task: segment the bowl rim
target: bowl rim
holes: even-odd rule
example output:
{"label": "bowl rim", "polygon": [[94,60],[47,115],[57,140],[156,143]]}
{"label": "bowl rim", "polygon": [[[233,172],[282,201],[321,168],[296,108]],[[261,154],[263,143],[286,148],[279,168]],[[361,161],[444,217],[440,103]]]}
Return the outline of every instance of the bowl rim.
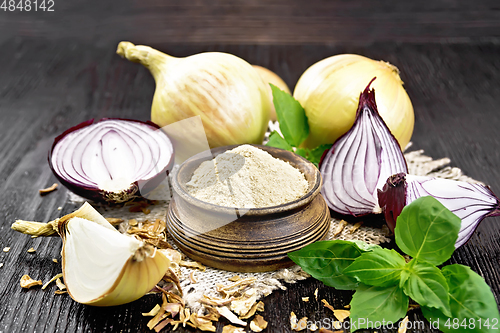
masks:
{"label": "bowl rim", "polygon": [[[237,216],[248,215],[265,215],[284,212],[302,207],[310,203],[320,193],[323,181],[319,170],[314,164],[303,157],[292,152],[279,148],[255,144],[237,144],[210,149],[210,157],[204,152],[195,155],[189,158],[172,171],[172,180],[173,198],[177,195],[184,200],[199,208],[220,213],[225,213],[234,215],[236,210]],[[308,192],[301,197],[293,201],[273,206],[258,208],[251,208],[222,206],[203,201],[196,198],[187,192],[185,185],[180,183],[179,175],[184,171],[186,167],[192,163],[199,162],[194,170],[204,161],[210,160],[218,155],[242,145],[250,145],[263,150],[275,157],[285,161],[291,162],[273,154],[273,150],[294,158],[301,162],[292,164],[304,174],[304,169],[309,169],[314,171],[314,179],[311,187]],[[311,184],[309,179],[307,183]]]}

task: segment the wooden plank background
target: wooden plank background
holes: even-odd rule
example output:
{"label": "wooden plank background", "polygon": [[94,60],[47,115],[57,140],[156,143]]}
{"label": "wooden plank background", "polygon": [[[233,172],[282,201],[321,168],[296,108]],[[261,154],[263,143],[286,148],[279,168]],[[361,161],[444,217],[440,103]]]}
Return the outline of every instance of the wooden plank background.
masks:
{"label": "wooden plank background", "polygon": [[[415,109],[414,149],[421,149],[434,158],[448,157],[469,176],[489,184],[496,193],[500,193],[500,42],[500,8],[497,1],[360,1],[131,1],[110,2],[88,1],[55,1],[55,12],[0,12],[0,248],[11,246],[10,252],[0,254],[0,332],[147,332],[146,319],[139,314],[148,311],[158,300],[149,296],[128,305],[103,309],[83,306],[64,296],[53,295],[52,291],[22,290],[19,286],[19,278],[26,273],[46,281],[61,271],[59,265],[52,262],[52,258],[59,258],[61,241],[57,238],[34,239],[12,232],[9,225],[16,219],[47,221],[75,209],[63,187],[46,197],[39,197],[38,190],[55,182],[46,162],[47,152],[54,137],[69,127],[87,119],[115,116],[148,120],[155,81],[144,67],[119,58],[114,52],[120,40],[149,45],[176,56],[185,56],[204,51],[228,52],[275,71],[293,88],[301,73],[316,61],[338,53],[355,53],[391,62],[398,67]],[[315,320],[332,317],[321,304],[300,302],[302,296],[311,296],[317,287],[320,297],[337,307],[347,304],[352,293],[334,291],[311,278],[267,297],[265,318],[271,323],[268,332],[290,332],[289,312]],[[498,302],[500,297],[500,218],[488,218],[480,226],[469,243],[455,252],[449,263],[464,263],[483,276],[492,289]],[[410,320],[421,320],[421,314],[417,311],[410,313]],[[25,252],[31,247],[38,249],[34,255]],[[218,333],[227,321],[218,325]],[[423,332],[435,332],[427,327]]]}
{"label": "wooden plank background", "polygon": [[358,0],[354,1],[340,0],[276,0],[272,1],[254,0],[168,0],[84,1],[80,0],[66,1],[54,0],[53,12],[0,12],[0,22],[1,40],[13,36],[28,36],[52,40],[62,38],[88,41],[105,45],[116,38],[123,39],[137,39],[146,44],[169,43],[278,44],[362,44],[377,41],[402,42],[467,42],[481,40],[487,41],[500,36],[500,8],[496,0],[470,1],[462,0],[408,1],[389,0],[385,1]]}

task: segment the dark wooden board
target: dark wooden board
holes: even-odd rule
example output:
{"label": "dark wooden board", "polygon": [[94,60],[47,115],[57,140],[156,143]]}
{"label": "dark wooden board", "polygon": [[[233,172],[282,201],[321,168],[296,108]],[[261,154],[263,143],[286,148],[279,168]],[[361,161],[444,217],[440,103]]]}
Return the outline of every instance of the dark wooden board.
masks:
{"label": "dark wooden board", "polygon": [[[52,262],[52,258],[59,258],[61,242],[58,238],[34,239],[12,232],[9,225],[16,219],[47,221],[75,209],[74,205],[67,202],[66,190],[62,188],[42,198],[37,191],[56,181],[46,162],[47,152],[54,137],[65,129],[86,119],[115,116],[147,119],[155,83],[145,68],[121,59],[114,53],[115,45],[100,47],[74,41],[49,43],[30,39],[5,41],[1,46],[0,63],[4,64],[0,80],[0,133],[0,173],[1,177],[0,206],[0,247],[11,246],[10,253],[0,252],[0,261],[5,264],[0,270],[0,332],[136,332],[147,331],[146,319],[140,315],[159,301],[152,295],[128,305],[103,309],[79,305],[66,296],[53,295],[52,291],[22,290],[19,285],[19,278],[26,273],[46,281],[61,270],[59,265]],[[351,52],[389,61],[398,66],[415,109],[416,121],[413,139],[414,148],[422,149],[433,158],[450,157],[453,165],[461,168],[467,175],[487,183],[495,190],[500,190],[500,176],[498,166],[500,162],[498,128],[500,124],[497,107],[500,101],[499,87],[500,73],[499,46],[495,44],[459,45],[378,43],[365,47],[218,45],[184,45],[166,44],[158,47],[178,57],[204,51],[224,51],[238,55],[252,63],[266,66],[279,73],[292,88],[300,75],[312,63],[329,55]],[[288,332],[290,311],[317,321],[332,316],[319,302],[303,303],[300,297],[311,296],[319,288],[319,297],[338,307],[348,304],[351,293],[334,291],[311,278],[265,297],[266,311],[265,316],[270,322],[269,332]],[[499,218],[488,218],[481,225],[469,243],[458,250],[450,261],[467,265],[484,277],[498,299],[500,295],[499,256]],[[38,250],[34,255],[26,252],[31,246]],[[414,320],[422,320],[417,310]]]}
{"label": "dark wooden board", "polygon": [[[460,167],[465,174],[489,184],[495,192],[500,193],[500,64],[498,36],[498,10],[494,1],[471,5],[466,2],[437,2],[425,10],[414,8],[415,16],[408,14],[413,9],[402,4],[391,11],[383,6],[373,12],[406,13],[396,26],[401,28],[405,19],[409,26],[421,19],[422,25],[397,32],[394,25],[375,24],[378,30],[367,35],[362,32],[373,23],[366,23],[357,29],[351,19],[337,39],[323,31],[342,21],[342,14],[355,13],[356,4],[321,2],[299,12],[300,6],[294,2],[290,10],[282,1],[269,7],[268,16],[256,17],[266,11],[261,3],[251,1],[245,11],[216,2],[216,8],[205,8],[202,1],[189,6],[155,4],[143,9],[138,2],[124,1],[121,6],[100,4],[92,8],[76,1],[71,4],[55,3],[67,11],[52,16],[0,13],[0,248],[11,247],[9,252],[0,254],[0,328],[1,332],[148,332],[147,321],[140,313],[149,311],[158,301],[157,297],[149,296],[127,305],[105,309],[79,305],[66,295],[54,295],[52,290],[22,290],[18,283],[24,273],[45,281],[60,272],[60,266],[51,260],[60,257],[61,241],[57,238],[35,239],[10,231],[10,225],[16,219],[48,221],[78,208],[69,201],[64,187],[42,198],[37,190],[50,185],[55,181],[46,161],[48,150],[55,136],[71,126],[90,118],[121,117],[148,120],[155,82],[145,67],[119,58],[115,53],[117,43],[123,39],[151,45],[165,52],[181,57],[204,51],[222,51],[235,54],[254,64],[265,66],[276,72],[293,88],[301,73],[316,61],[337,53],[355,53],[391,62],[398,67],[415,109],[416,120],[412,149],[422,149],[433,158],[450,157],[452,166]],[[315,321],[334,317],[320,302],[301,302],[302,297],[313,297],[314,290],[336,308],[349,303],[352,293],[337,291],[311,279],[291,285],[265,298],[265,319],[269,321],[268,332],[290,332],[289,316],[291,311]],[[456,251],[450,262],[467,265],[484,277],[499,303],[500,297],[500,218],[488,218],[480,226],[468,244]],[[202,22],[159,24],[162,17],[178,20],[200,17]],[[300,18],[299,23],[276,23],[271,19],[279,17]],[[231,27],[241,16],[251,17],[231,35]],[[323,20],[312,30],[303,30],[304,25],[321,16]],[[361,17],[377,18],[360,1]],[[410,312],[410,320],[423,320],[420,311]],[[439,12],[446,18],[435,32],[432,22],[440,22]],[[26,252],[31,246],[38,250],[33,255]],[[218,327],[218,333],[227,322],[222,320]],[[427,327],[417,332],[436,332]],[[461,20],[467,21],[468,29],[460,25]],[[211,34],[202,29],[211,26]],[[276,35],[264,33],[277,30]]]}
{"label": "dark wooden board", "polygon": [[255,0],[198,0],[194,1],[168,0],[74,1],[45,0],[52,3],[51,11],[21,11],[17,8],[14,12],[0,10],[0,40],[4,40],[10,36],[27,36],[52,39],[67,38],[88,41],[106,46],[116,38],[139,39],[146,44],[175,43],[268,44],[362,44],[375,41],[406,42],[472,42],[500,37],[500,11],[496,0],[468,1],[464,0],[403,1],[393,0],[380,1],[278,0],[271,1]]}

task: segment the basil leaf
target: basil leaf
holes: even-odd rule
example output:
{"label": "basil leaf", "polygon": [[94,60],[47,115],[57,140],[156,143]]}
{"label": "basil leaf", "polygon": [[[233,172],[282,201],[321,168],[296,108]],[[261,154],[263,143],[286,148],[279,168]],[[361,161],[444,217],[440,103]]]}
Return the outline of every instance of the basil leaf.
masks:
{"label": "basil leaf", "polygon": [[439,269],[433,265],[426,262],[419,262],[414,259],[404,268],[410,273],[402,285],[404,292],[422,306],[433,307],[439,309],[447,316],[451,316],[448,285],[445,278]]}
{"label": "basil leaf", "polygon": [[269,135],[269,140],[266,145],[267,146],[279,148],[290,151],[293,151],[293,147],[276,131],[274,131]]}
{"label": "basil leaf", "polygon": [[378,245],[369,243],[359,240],[349,240],[354,243],[358,246],[359,249],[366,251],[371,251],[375,249],[382,249],[382,247]]}
{"label": "basil leaf", "polygon": [[289,94],[281,90],[273,84],[270,84],[272,90],[273,100],[280,128],[284,138],[290,145],[297,147],[309,136],[309,127],[306,115],[304,110],[300,103]]}
{"label": "basil leaf", "polygon": [[301,156],[309,160],[310,156],[309,154],[310,150],[306,148],[297,148],[295,151],[296,154]]}
{"label": "basil leaf", "polygon": [[333,144],[323,144],[313,149],[303,148],[297,148],[295,152],[297,154],[304,157],[314,164],[317,168],[318,167],[324,152],[333,146],[331,145]]}
{"label": "basil leaf", "polygon": [[466,332],[497,332],[500,327],[500,316],[494,295],[491,290],[482,277],[470,269],[469,267],[457,264],[443,267],[442,272],[449,286],[449,292],[451,313],[451,317],[447,317],[439,310],[422,306],[422,312],[433,327],[438,328],[444,332],[455,332],[458,330]]}
{"label": "basil leaf", "polygon": [[319,163],[325,151],[329,149],[334,145],[332,144],[322,144],[316,147],[311,150],[310,151],[310,158],[309,160],[314,163]]}
{"label": "basil leaf", "polygon": [[395,239],[396,243],[401,250],[407,254],[420,261],[426,261],[435,265],[440,265],[450,258],[455,249],[455,245],[461,225],[461,221],[458,217],[445,207],[436,199],[430,196],[425,196],[417,199],[405,207],[397,219],[395,230]]}
{"label": "basil leaf", "polygon": [[321,157],[323,157],[323,153],[327,150],[331,148],[333,146],[330,144],[323,144],[313,149],[303,148],[298,148],[295,150],[295,154],[299,155],[308,159],[310,163],[311,162],[317,167],[319,166],[319,162],[321,162]]}
{"label": "basil leaf", "polygon": [[306,246],[300,250],[288,253],[289,258],[297,264],[306,272],[315,278],[321,281],[326,285],[341,290],[354,290],[358,285],[357,279],[343,274],[344,269],[348,266],[353,263],[355,259],[365,252],[358,247],[355,243],[349,241],[339,240],[332,240],[328,241],[319,241]]}
{"label": "basil leaf", "polygon": [[406,283],[409,278],[411,274],[411,272],[409,270],[403,269],[402,273],[401,271],[399,286],[400,284],[400,288],[401,287]]}
{"label": "basil leaf", "polygon": [[397,285],[389,288],[360,285],[356,290],[350,303],[351,308],[350,317],[350,330],[353,332],[361,328],[376,327],[386,325],[394,324],[400,319],[406,315],[409,303],[409,299]]}
{"label": "basil leaf", "polygon": [[344,274],[352,277],[356,277],[360,282],[367,285],[388,287],[389,286],[397,285],[400,279],[401,272],[406,263],[404,258],[394,250],[382,249],[375,249],[371,252],[365,253],[360,256],[349,266],[344,270]]}

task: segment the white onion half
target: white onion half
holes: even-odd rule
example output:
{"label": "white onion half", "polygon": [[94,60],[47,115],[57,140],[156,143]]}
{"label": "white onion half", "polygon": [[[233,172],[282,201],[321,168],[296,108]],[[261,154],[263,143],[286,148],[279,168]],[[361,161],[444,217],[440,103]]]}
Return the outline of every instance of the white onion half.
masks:
{"label": "white onion half", "polygon": [[78,210],[58,219],[57,230],[63,241],[62,258],[62,266],[64,281],[70,296],[79,303],[97,306],[109,306],[125,304],[140,298],[152,289],[162,278],[170,266],[170,259],[163,253],[152,246],[131,236],[120,233],[86,201]]}

